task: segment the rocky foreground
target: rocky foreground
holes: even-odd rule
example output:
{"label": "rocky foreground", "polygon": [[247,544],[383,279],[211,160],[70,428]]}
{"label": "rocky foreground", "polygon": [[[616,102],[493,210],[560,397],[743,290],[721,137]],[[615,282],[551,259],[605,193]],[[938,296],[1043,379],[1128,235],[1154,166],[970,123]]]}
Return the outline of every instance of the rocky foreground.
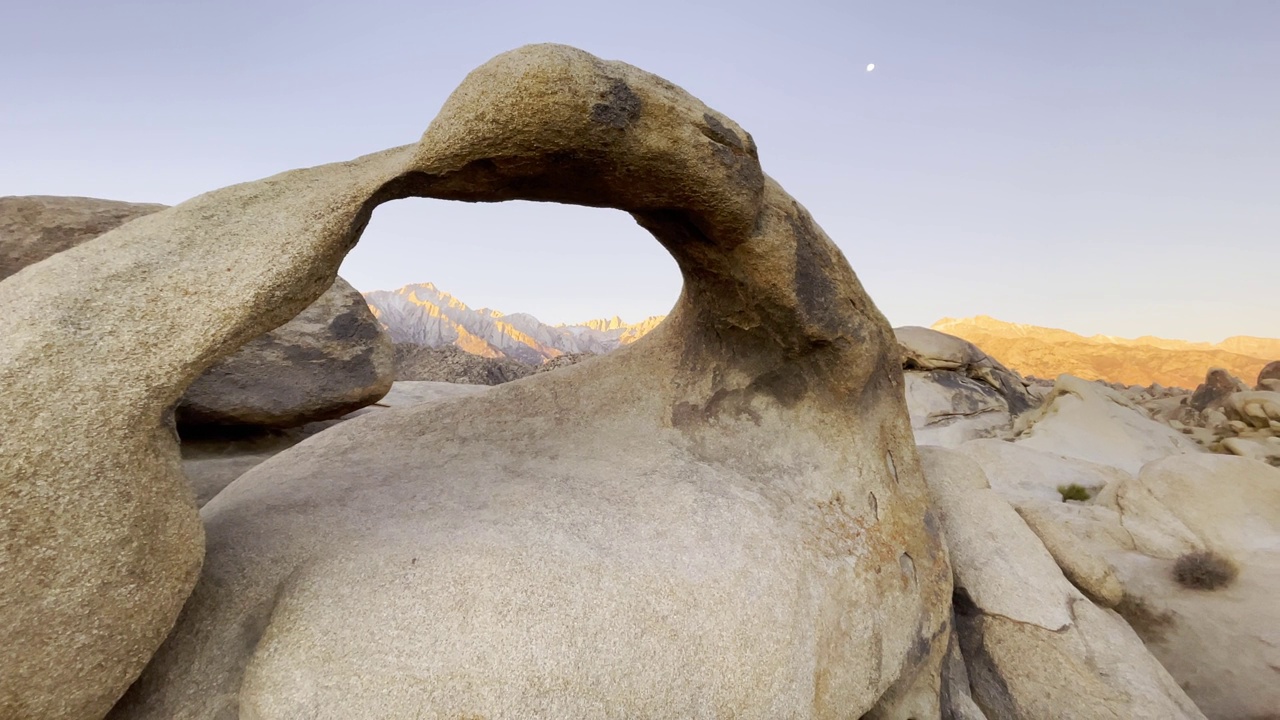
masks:
{"label": "rocky foreground", "polygon": [[[130,222],[104,200],[0,198],[0,252],[26,257],[0,285],[0,439],[0,608],[0,718],[864,718],[1267,718],[1280,706],[1280,470],[1273,466],[1280,427],[1280,365],[1265,366],[1252,386],[1218,370],[1192,391],[1022,377],[972,343],[928,328],[889,328],[843,258],[801,206],[761,172],[751,135],[667,81],[563,46],[532,46],[499,56],[467,77],[418,144],[216,191],[169,209],[146,207]],[[539,374],[396,345],[335,273],[376,203],[410,195],[468,200],[538,199],[628,210],[674,254],[690,282],[673,314],[646,336],[606,356],[573,356]],[[39,251],[41,227],[87,226],[79,216],[102,211],[106,219],[50,252]],[[454,373],[459,382],[392,381],[398,372]],[[69,293],[114,300],[73,306]]]}

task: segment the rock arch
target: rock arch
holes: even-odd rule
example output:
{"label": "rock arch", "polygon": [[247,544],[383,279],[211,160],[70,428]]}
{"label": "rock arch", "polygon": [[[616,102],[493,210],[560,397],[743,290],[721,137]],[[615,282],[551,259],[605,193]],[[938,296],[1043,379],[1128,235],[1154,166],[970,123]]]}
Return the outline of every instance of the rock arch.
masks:
{"label": "rock arch", "polygon": [[[166,417],[185,387],[209,364],[304,308],[326,289],[378,203],[410,196],[484,202],[523,199],[617,208],[631,213],[677,259],[685,286],[669,320],[646,338],[606,358],[497,388],[481,397],[352,421],[254,469],[203,509],[210,547],[203,573],[173,632],[117,710],[118,717],[223,717],[236,708],[252,717],[349,716],[368,701],[393,714],[472,712],[487,717],[515,717],[514,701],[552,718],[627,706],[634,716],[684,716],[713,708],[746,717],[856,717],[869,710],[895,718],[937,706],[936,669],[948,630],[950,573],[926,495],[903,402],[895,338],[840,253],[803,208],[762,172],[751,135],[662,78],[564,46],[539,45],[501,55],[468,75],[417,143],[345,162],[290,172],[208,193],[28,268],[0,284],[0,384],[4,539],[0,604],[18,611],[0,636],[10,655],[0,662],[0,701],[33,717],[98,717],[107,711],[167,634],[197,576],[202,536]],[[365,660],[382,673],[368,677],[329,656],[313,669],[343,687],[318,687],[305,664],[335,641],[358,657],[386,628],[342,621],[357,609],[413,628],[394,637],[395,650]],[[408,679],[396,658],[449,656],[463,645],[475,664]],[[501,606],[507,614],[469,635],[457,624]],[[494,602],[450,606],[460,590]],[[498,558],[514,574],[504,580],[488,563]],[[559,647],[559,659],[538,657],[537,647]],[[510,652],[482,654],[494,637]],[[341,458],[359,458],[360,472],[342,468]],[[73,308],[64,301],[70,287],[84,300]]]}

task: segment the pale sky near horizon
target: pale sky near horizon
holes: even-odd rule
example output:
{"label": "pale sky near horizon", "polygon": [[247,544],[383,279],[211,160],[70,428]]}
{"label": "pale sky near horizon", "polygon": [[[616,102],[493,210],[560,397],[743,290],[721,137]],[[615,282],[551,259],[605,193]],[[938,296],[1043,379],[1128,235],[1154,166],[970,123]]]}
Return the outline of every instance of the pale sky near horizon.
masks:
{"label": "pale sky near horizon", "polygon": [[[563,2],[257,1],[199,2],[46,0],[4,4],[0,69],[0,195],[76,195],[172,204],[226,185],[414,142],[465,73],[499,53],[532,42],[561,42],[665,76],[752,132],[765,170],[806,206],[843,251],[878,306],[896,326],[978,314],[1085,333],[1217,341],[1232,334],[1280,337],[1280,2],[943,2]],[[675,265],[657,243],[621,212],[527,203],[485,205],[409,199],[381,207],[341,274],[363,291],[431,281],[473,306],[528,312],[551,324],[617,314],[630,321],[669,310],[681,285]]]}

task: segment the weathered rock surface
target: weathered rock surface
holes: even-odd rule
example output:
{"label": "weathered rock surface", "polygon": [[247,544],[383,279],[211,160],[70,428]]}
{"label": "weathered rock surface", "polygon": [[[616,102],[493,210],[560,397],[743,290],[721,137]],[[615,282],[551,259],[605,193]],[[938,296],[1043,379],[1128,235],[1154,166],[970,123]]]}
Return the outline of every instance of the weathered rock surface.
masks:
{"label": "weathered rock surface", "polygon": [[[202,526],[180,468],[180,457],[169,410],[202,368],[200,355],[186,352],[208,328],[204,312],[189,313],[188,292],[204,280],[178,271],[170,281],[190,283],[152,296],[139,280],[139,270],[164,278],[173,266],[161,238],[151,245],[152,263],[137,265],[139,251],[95,241],[49,256],[0,282],[0,540],[0,718],[54,720],[102,717],[138,674],[166,636],[198,576],[204,549]],[[6,239],[5,271],[73,241],[74,233],[48,230],[20,239],[16,252]],[[10,238],[12,215],[6,210],[5,238]],[[153,214],[133,222],[155,223]],[[21,219],[42,228],[41,219]]]}
{"label": "weathered rock surface", "polygon": [[1239,391],[1245,391],[1249,389],[1243,382],[1222,368],[1211,368],[1205,377],[1205,381],[1196,388],[1191,395],[1188,403],[1191,408],[1200,411],[1222,407],[1230,395]]}
{"label": "weathered rock surface", "polygon": [[[195,570],[200,534],[165,413],[206,367],[319,299],[378,203],[411,195],[470,201],[520,199],[609,206],[629,212],[670,250],[687,282],[673,314],[650,335],[606,357],[497,387],[473,397],[369,413],[324,431],[247,472],[202,508],[209,546],[204,570],[173,631],[113,714],[120,718],[581,717],[935,717],[949,619],[950,571],[916,458],[893,334],[840,254],[804,209],[762,173],[750,135],[660,77],[567,48],[535,45],[499,57],[469,75],[416,145],[214,191],[66,251],[0,284],[1,380],[19,389],[0,400],[7,530],[3,552],[6,655],[0,665],[6,699],[73,718],[98,715],[167,629]],[[70,288],[114,302],[49,315]],[[112,591],[127,580],[134,595]]]}
{"label": "weathered rock surface", "polygon": [[[1169,457],[1147,465],[1138,477],[1121,486],[1117,499],[1124,525],[1142,544],[1143,553],[1115,552],[1110,558],[1125,588],[1126,601],[1120,608],[1160,660],[1210,719],[1266,718],[1280,706],[1280,688],[1275,681],[1280,662],[1280,521],[1280,470],[1245,458],[1206,454]],[[1229,586],[1211,591],[1184,587],[1175,582],[1172,569],[1177,557],[1191,549],[1209,549],[1230,559],[1239,566],[1239,577]]]}
{"label": "weathered rock surface", "polygon": [[237,425],[284,428],[338,417],[379,400],[390,388],[395,376],[394,350],[359,292],[339,277],[319,299],[287,323],[251,341],[233,355],[212,365],[186,392],[176,414],[180,425]]}
{"label": "weathered rock surface", "polygon": [[907,326],[893,329],[902,352],[908,407],[918,443],[952,447],[969,440],[1006,434],[1012,427],[1013,417],[1039,404],[1019,377],[967,341],[926,328]]}
{"label": "weathered rock surface", "polygon": [[904,371],[905,393],[912,426],[917,443],[953,447],[972,439],[993,437],[1009,431],[1013,424],[1006,401],[997,391],[985,384],[953,371],[936,370],[926,372]]}
{"label": "weathered rock surface", "polygon": [[1039,405],[1038,400],[1031,395],[1021,377],[968,341],[928,328],[908,326],[893,329],[902,352],[905,370],[952,370],[985,384],[998,392],[1005,400],[1011,414],[1016,415]]}
{"label": "weathered rock surface", "polygon": [[1148,461],[1174,454],[1204,452],[1197,443],[1162,423],[1155,421],[1116,390],[1064,374],[1058,378],[1053,391],[1046,399],[1044,406],[1020,417],[1016,442],[1022,446],[1122,469],[1135,474]]}
{"label": "weathered rock surface", "polygon": [[[189,388],[178,410],[178,422],[183,426],[242,425],[284,428],[336,417],[378,400],[394,379],[391,345],[358,291],[339,278],[328,292],[294,319],[247,344],[238,353],[215,364]],[[0,280],[21,268],[92,239],[131,220],[163,210],[167,206],[73,197],[0,197]]]}
{"label": "weathered rock surface", "polygon": [[376,403],[334,420],[313,422],[299,427],[280,430],[253,428],[241,431],[237,428],[228,433],[184,437],[181,447],[184,472],[195,493],[197,506],[202,507],[235,479],[275,455],[340,422],[389,407],[398,407],[478,394],[488,386],[433,382],[398,381],[393,384],[391,390]]}
{"label": "weathered rock surface", "polygon": [[1007,500],[1014,502],[1031,497],[1052,502],[1062,502],[1060,488],[1077,485],[1095,497],[1106,485],[1130,476],[1127,472],[1111,466],[1099,464],[1038,449],[1020,443],[991,439],[980,439],[964,443],[953,449],[970,458],[983,468],[991,487]]}
{"label": "weathered rock surface", "polygon": [[132,203],[91,198],[47,196],[0,196],[0,281],[27,266],[100,235],[134,219],[166,209],[164,205]]}
{"label": "weathered rock surface", "polygon": [[1255,390],[1273,390],[1280,391],[1280,387],[1273,387],[1273,383],[1280,383],[1280,359],[1270,363],[1261,370],[1257,378]]}
{"label": "weathered rock surface", "polygon": [[922,447],[921,460],[935,504],[939,510],[955,576],[956,631],[966,664],[974,701],[989,718],[1078,718],[1163,720],[1204,717],[1124,621],[1115,614],[1094,605],[1064,578],[1055,561],[1014,510],[989,487],[980,466],[958,453],[937,448]]}

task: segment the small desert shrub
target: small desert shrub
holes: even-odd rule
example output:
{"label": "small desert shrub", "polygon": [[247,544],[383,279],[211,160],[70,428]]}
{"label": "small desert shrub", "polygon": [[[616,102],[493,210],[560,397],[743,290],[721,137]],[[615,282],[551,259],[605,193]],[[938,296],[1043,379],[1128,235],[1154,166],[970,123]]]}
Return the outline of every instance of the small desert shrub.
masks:
{"label": "small desert shrub", "polygon": [[1089,500],[1091,496],[1088,490],[1079,484],[1072,483],[1072,484],[1057,487],[1057,491],[1061,494],[1064,502],[1070,500],[1085,501]]}
{"label": "small desert shrub", "polygon": [[1178,558],[1173,569],[1174,579],[1184,587],[1201,590],[1216,590],[1230,585],[1238,576],[1238,568],[1232,560],[1212,551],[1198,551],[1185,554]]}

